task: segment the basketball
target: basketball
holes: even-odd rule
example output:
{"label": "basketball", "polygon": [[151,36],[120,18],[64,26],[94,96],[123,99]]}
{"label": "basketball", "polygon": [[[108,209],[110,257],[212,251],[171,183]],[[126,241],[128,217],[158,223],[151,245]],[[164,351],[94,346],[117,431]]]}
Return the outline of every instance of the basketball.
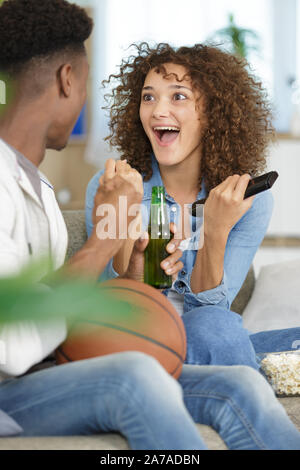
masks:
{"label": "basketball", "polygon": [[160,291],[144,283],[127,279],[116,279],[101,283],[101,290],[106,294],[127,304],[132,315],[114,315],[109,322],[107,315],[104,322],[94,316],[92,319],[84,318],[75,321],[70,330],[67,339],[56,351],[56,360],[58,364],[101,356],[119,352],[132,351],[138,351],[152,356],[157,359],[164,368],[175,378],[179,378],[186,355],[186,338],[184,326],[181,318],[174,307]]}

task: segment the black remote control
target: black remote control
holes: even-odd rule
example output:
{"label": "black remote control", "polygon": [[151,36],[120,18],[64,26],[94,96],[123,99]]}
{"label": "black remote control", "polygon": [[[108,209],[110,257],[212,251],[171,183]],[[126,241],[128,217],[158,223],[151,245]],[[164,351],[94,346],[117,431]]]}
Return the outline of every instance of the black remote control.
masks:
{"label": "black remote control", "polygon": [[[244,199],[248,197],[252,196],[269,189],[273,186],[278,177],[278,173],[276,171],[272,171],[262,175],[254,178],[249,181],[247,188],[245,192]],[[192,215],[196,217],[196,209],[199,204],[204,204],[207,198],[196,201],[196,202],[192,204],[190,211]]]}

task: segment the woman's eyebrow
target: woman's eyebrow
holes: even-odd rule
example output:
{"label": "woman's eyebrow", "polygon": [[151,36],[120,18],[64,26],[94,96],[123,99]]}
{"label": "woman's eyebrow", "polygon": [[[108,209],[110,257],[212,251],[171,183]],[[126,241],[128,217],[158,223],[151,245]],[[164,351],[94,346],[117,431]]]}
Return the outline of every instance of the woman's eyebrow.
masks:
{"label": "woman's eyebrow", "polygon": [[194,91],[190,88],[185,86],[179,85],[170,85],[169,88],[182,89],[186,89],[190,91]]}
{"label": "woman's eyebrow", "polygon": [[[169,88],[176,89],[186,89],[190,91],[194,91],[190,88],[185,86],[179,85],[169,85],[168,89]],[[152,90],[155,89],[151,86],[146,86],[141,90]]]}

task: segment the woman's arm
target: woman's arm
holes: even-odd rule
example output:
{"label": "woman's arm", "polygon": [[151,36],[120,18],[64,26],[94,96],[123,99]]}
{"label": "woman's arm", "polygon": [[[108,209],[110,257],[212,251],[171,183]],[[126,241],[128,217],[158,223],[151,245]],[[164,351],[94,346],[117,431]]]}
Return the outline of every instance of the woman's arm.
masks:
{"label": "woman's arm", "polygon": [[250,208],[253,202],[253,197],[244,200],[244,195],[250,176],[246,175],[241,176],[235,175],[228,178],[223,182],[211,191],[204,207],[204,244],[197,254],[196,260],[191,277],[191,289],[193,293],[197,293],[212,289],[216,287],[220,284],[223,277],[225,251],[228,237],[232,228],[238,221]]}
{"label": "woman's arm", "polygon": [[230,306],[242,286],[252,264],[254,258],[265,236],[271,219],[274,202],[271,190],[266,192],[256,195],[252,207],[233,228],[229,235],[226,248],[224,262],[224,269],[227,279],[227,295]]}
{"label": "woman's arm", "polygon": [[235,225],[230,232],[227,241],[222,265],[223,271],[220,283],[209,290],[205,290],[201,292],[195,293],[190,289],[185,296],[185,311],[188,311],[198,306],[212,304],[218,305],[229,308],[234,299],[242,286],[253,261],[253,259],[266,233],[271,218],[273,207],[273,197],[271,191],[267,191],[256,196],[251,207]]}
{"label": "woman's arm", "polygon": [[204,231],[204,239],[205,239],[203,247],[198,251],[192,273],[191,278],[191,289],[194,294],[212,289],[220,285],[223,278],[224,268],[224,259],[226,246],[228,235],[226,234],[209,234]]}

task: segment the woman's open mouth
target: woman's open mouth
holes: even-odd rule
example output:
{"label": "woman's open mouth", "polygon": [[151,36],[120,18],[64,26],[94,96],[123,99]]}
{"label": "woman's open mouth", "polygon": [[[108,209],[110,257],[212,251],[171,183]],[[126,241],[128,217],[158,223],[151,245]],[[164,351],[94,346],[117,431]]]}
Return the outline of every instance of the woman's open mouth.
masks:
{"label": "woman's open mouth", "polygon": [[180,129],[174,126],[157,126],[153,128],[153,130],[154,134],[159,145],[164,146],[168,146],[172,144],[176,139],[180,133]]}

